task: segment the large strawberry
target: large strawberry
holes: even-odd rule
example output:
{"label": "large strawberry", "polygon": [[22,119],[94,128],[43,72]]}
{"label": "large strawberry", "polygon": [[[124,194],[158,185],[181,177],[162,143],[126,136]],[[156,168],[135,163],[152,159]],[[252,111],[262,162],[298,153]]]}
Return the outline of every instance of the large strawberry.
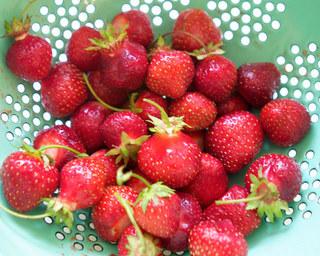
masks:
{"label": "large strawberry", "polygon": [[215,123],[209,130],[206,137],[207,148],[209,153],[218,158],[223,164],[227,172],[232,173],[238,172],[245,166],[250,163],[259,152],[263,143],[263,132],[259,121],[256,116],[246,111],[239,111],[224,116],[218,119]]}
{"label": "large strawberry", "polygon": [[88,94],[81,72],[74,64],[68,63],[59,63],[54,66],[51,71],[49,75],[42,81],[41,86],[42,84],[41,90],[42,102],[46,110],[51,113],[55,117],[65,117],[71,114],[81,105],[87,100]]}
{"label": "large strawberry", "polygon": [[206,131],[207,130],[198,130],[200,131],[186,132],[187,136],[188,134],[194,141],[195,142],[196,142],[201,150],[204,150],[204,142]]}
{"label": "large strawberry", "polygon": [[278,99],[270,102],[264,106],[260,114],[261,123],[264,130],[267,135],[271,141],[277,145],[285,147],[291,146],[301,141],[310,129],[310,116],[305,107],[300,103],[294,100],[290,99]]}
{"label": "large strawberry", "polygon": [[238,95],[233,95],[225,101],[217,105],[218,113],[219,116],[221,116],[235,112],[244,110],[244,111],[248,110],[248,105],[242,97]]}
{"label": "large strawberry", "polygon": [[215,25],[212,19],[204,10],[200,9],[188,9],[180,13],[178,18],[174,26],[172,35],[173,39],[173,47],[178,50],[191,51],[201,48],[205,45],[212,44],[218,44],[221,40],[221,33],[219,29]]}
{"label": "large strawberry", "polygon": [[245,64],[240,67],[238,71],[238,91],[244,98],[248,103],[254,107],[260,108],[270,101],[271,101],[274,93],[280,84],[280,78],[281,74],[277,68],[273,63],[253,63],[251,64]]}

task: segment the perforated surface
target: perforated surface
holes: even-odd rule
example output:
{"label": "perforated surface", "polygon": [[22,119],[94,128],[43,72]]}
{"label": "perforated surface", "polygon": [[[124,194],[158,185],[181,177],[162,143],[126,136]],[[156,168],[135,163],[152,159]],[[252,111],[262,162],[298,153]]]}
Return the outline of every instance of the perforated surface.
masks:
{"label": "perforated surface", "polygon": [[[161,34],[170,30],[180,11],[189,7],[197,7],[205,9],[212,16],[215,23],[222,29],[227,55],[238,64],[255,61],[271,61],[277,64],[282,73],[281,81],[282,85],[274,97],[288,97],[297,99],[306,106],[311,115],[312,125],[311,132],[300,144],[288,149],[280,149],[266,142],[263,152],[280,152],[295,158],[301,166],[304,180],[300,192],[283,218],[274,224],[269,224],[267,219],[259,230],[249,237],[250,255],[284,255],[297,255],[314,256],[320,248],[317,239],[317,227],[320,221],[320,203],[319,146],[317,141],[320,134],[319,119],[320,89],[319,72],[320,64],[319,37],[317,30],[320,24],[316,19],[316,10],[320,10],[320,3],[315,0],[300,1],[238,0],[211,1],[197,0],[140,0],[122,1],[100,0],[84,2],[79,0],[40,1],[32,10],[33,18],[32,32],[44,36],[53,48],[54,62],[66,61],[65,46],[73,31],[84,25],[101,29],[117,12],[139,9],[149,15],[157,33]],[[0,212],[0,228],[4,234],[1,240],[0,254],[5,252],[5,255],[41,255],[110,255],[116,252],[116,248],[99,240],[90,221],[90,211],[76,213],[76,223],[73,230],[53,224],[52,219],[47,218],[42,222],[30,222],[14,219]],[[1,96],[0,107],[0,139],[2,146],[0,154],[1,160],[23,142],[30,143],[38,131],[51,125],[64,123],[70,126],[70,121],[53,119],[41,106],[40,92],[41,86],[38,82],[30,84],[13,77],[7,69],[2,57],[0,65],[0,92]],[[20,0],[1,1],[7,7],[0,10],[1,21],[8,19],[19,12],[16,7]],[[4,56],[10,40],[2,40],[0,44],[1,56]],[[243,181],[241,176],[233,178],[236,181]],[[13,247],[10,241],[14,241],[17,246]],[[166,250],[164,255],[171,255]]]}

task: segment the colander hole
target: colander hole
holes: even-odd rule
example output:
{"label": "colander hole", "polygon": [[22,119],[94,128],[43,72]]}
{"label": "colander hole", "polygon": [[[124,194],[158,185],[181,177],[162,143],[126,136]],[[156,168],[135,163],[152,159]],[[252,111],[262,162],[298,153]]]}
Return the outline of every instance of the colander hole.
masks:
{"label": "colander hole", "polygon": [[303,58],[301,56],[297,56],[295,59],[295,63],[298,65],[302,65],[303,63]]}
{"label": "colander hole", "polygon": [[63,232],[67,233],[65,234],[70,234],[71,232],[71,231],[68,227],[64,226],[66,227],[63,227]]}
{"label": "colander hole", "polygon": [[308,200],[311,201],[315,201],[317,198],[317,194],[313,192],[312,192],[308,194]]}
{"label": "colander hole", "polygon": [[55,125],[63,125],[63,122],[61,120],[57,119],[56,121],[55,119]]}
{"label": "colander hole", "polygon": [[300,47],[297,45],[292,45],[291,48],[291,52],[294,54],[298,54],[300,51]]}
{"label": "colander hole", "polygon": [[286,211],[286,215],[292,215],[294,211],[293,208],[289,207]]}
{"label": "colander hole", "polygon": [[78,233],[78,234],[75,235],[75,239],[79,241],[83,241],[84,239],[84,237],[82,235]]}
{"label": "colander hole", "polygon": [[268,12],[272,12],[275,8],[274,4],[271,2],[267,2],[269,3],[266,3],[265,7]]}
{"label": "colander hole", "polygon": [[172,254],[171,251],[167,250],[164,250],[163,253],[163,255],[168,256],[170,256]]}
{"label": "colander hole", "polygon": [[306,152],[306,158],[310,160],[313,159],[314,155],[314,151],[312,150],[310,150]]}
{"label": "colander hole", "polygon": [[303,190],[307,190],[309,188],[309,184],[307,182],[303,182],[305,183],[302,183],[301,188]]}
{"label": "colander hole", "polygon": [[1,119],[3,122],[7,122],[9,118],[8,114],[4,112],[2,112],[1,115]]}
{"label": "colander hole", "polygon": [[235,21],[232,21],[230,24],[230,29],[234,31],[237,31],[239,28],[239,23]]}
{"label": "colander hole", "polygon": [[84,249],[84,247],[81,243],[77,242],[73,243],[73,248],[80,251]]}
{"label": "colander hole", "polygon": [[76,7],[75,6],[71,6],[73,7],[70,7],[68,11],[71,16],[73,16],[77,15],[78,11]]}
{"label": "colander hole", "polygon": [[139,0],[130,0],[130,4],[133,6],[138,6],[139,4]]}
{"label": "colander hole", "polygon": [[293,71],[293,65],[289,63],[285,65],[285,71],[289,73]]}
{"label": "colander hole", "polygon": [[152,14],[155,15],[159,15],[161,12],[161,8],[160,7],[156,5],[157,6],[153,6],[151,9]]}
{"label": "colander hole", "polygon": [[253,0],[253,3],[257,5],[261,4],[261,1],[263,0]]}
{"label": "colander hole", "polygon": [[33,31],[37,33],[38,32],[40,31],[40,27],[39,23],[33,23],[31,28],[32,28]]}
{"label": "colander hole", "polygon": [[52,56],[55,58],[57,55],[57,50],[54,48],[52,48]]}
{"label": "colander hole", "polygon": [[65,53],[63,53],[59,55],[59,61],[62,62],[66,62],[67,61],[67,57]]}
{"label": "colander hole", "polygon": [[284,65],[285,63],[285,58],[282,56],[278,56],[276,60],[276,62],[280,65]]}
{"label": "colander hole", "polygon": [[29,110],[23,110],[22,114],[24,118],[28,119],[29,117],[30,119],[30,114]]}
{"label": "colander hole", "polygon": [[305,210],[307,206],[306,203],[303,202],[298,205],[298,209],[301,211]]}
{"label": "colander hole", "polygon": [[44,120],[46,121],[50,121],[51,119],[51,114],[47,112],[44,112],[43,115]]}
{"label": "colander hole", "polygon": [[315,56],[311,55],[308,55],[307,59],[308,63],[312,64],[315,63]]}
{"label": "colander hole", "polygon": [[[122,9],[121,7],[122,12],[126,12],[131,10],[131,6],[129,4],[126,4],[122,5]],[[89,14],[88,10],[87,11]]]}
{"label": "colander hole", "polygon": [[78,231],[82,232],[85,231],[85,227],[83,225],[79,224],[76,226],[76,227]]}
{"label": "colander hole", "polygon": [[302,84],[305,89],[306,87],[306,89],[310,87],[311,86],[311,82],[308,80],[304,80]]}
{"label": "colander hole", "polygon": [[215,17],[214,19],[213,17],[213,21],[217,27],[220,27],[221,25],[221,20],[219,18]]}
{"label": "colander hole", "polygon": [[8,95],[5,97],[5,102],[10,105],[13,103],[13,99],[12,96]]}
{"label": "colander hole", "polygon": [[320,186],[320,180],[315,180],[312,185],[313,185],[314,188],[319,188]]}
{"label": "colander hole", "polygon": [[77,5],[80,3],[80,0],[72,0],[72,4]]}
{"label": "colander hole", "polygon": [[6,135],[6,137],[8,141],[12,141],[14,138],[14,136],[12,132],[7,132]]}
{"label": "colander hole", "polygon": [[288,94],[288,89],[284,87],[280,89],[280,95],[283,96],[287,96]]}
{"label": "colander hole", "polygon": [[231,9],[231,15],[235,17],[238,17],[240,14],[240,9],[236,7],[235,7]]}
{"label": "colander hole", "polygon": [[245,14],[241,17],[242,22],[246,24],[250,23],[251,19],[251,17],[249,15]]}
{"label": "colander hole", "polygon": [[319,71],[316,69],[311,70],[311,74],[310,72],[312,78],[317,78],[319,75]]}
{"label": "colander hole", "polygon": [[281,75],[281,78],[280,79],[282,84],[286,84],[288,81],[288,77],[285,75]]}
{"label": "colander hole", "polygon": [[66,122],[65,120],[65,125],[69,127],[71,127],[71,122],[72,121],[68,120]]}
{"label": "colander hole", "polygon": [[71,26],[73,30],[78,30],[79,29],[81,25],[79,21],[78,20],[74,20],[73,22],[72,20]]}
{"label": "colander hole", "polygon": [[210,10],[215,10],[217,6],[216,2],[212,1],[209,1],[207,4],[207,8]]}
{"label": "colander hole", "polygon": [[[143,13],[148,13],[149,11],[149,6],[145,4],[142,4],[140,7],[140,11],[145,12]],[[163,8],[168,11],[172,9],[172,5],[171,2],[166,2],[163,4]],[[171,3],[171,8],[170,6]],[[165,7],[166,5],[166,9]]]}
{"label": "colander hole", "polygon": [[172,10],[171,12],[170,10],[169,16],[172,20],[176,20],[177,19],[179,15],[178,11],[174,10]]}
{"label": "colander hole", "polygon": [[42,6],[40,9],[40,14],[44,16],[48,14],[48,7],[46,6]]}
{"label": "colander hole", "polygon": [[45,217],[44,220],[45,223],[49,225],[51,225],[53,223],[53,219],[50,217]]}
{"label": "colander hole", "polygon": [[19,121],[19,117],[17,115],[13,114],[11,116],[11,121],[15,123],[18,123]]}
{"label": "colander hole", "polygon": [[278,12],[284,12],[286,7],[285,6],[283,3],[279,3],[278,2],[277,7]]}
{"label": "colander hole", "polygon": [[264,23],[266,23],[267,24],[271,22],[271,16],[268,14],[264,14],[262,17],[263,24]]}
{"label": "colander hole", "polygon": [[233,38],[233,33],[230,31],[226,31],[224,34],[224,39],[229,41],[230,40],[234,39]]}
{"label": "colander hole", "polygon": [[55,4],[57,5],[61,5],[63,2],[63,0],[55,0]]}
{"label": "colander hole", "polygon": [[55,27],[51,30],[51,34],[55,37],[61,36],[60,35],[61,33],[59,28]]}
{"label": "colander hole", "polygon": [[241,1],[239,0],[232,0],[230,1],[234,4],[237,4]]}
{"label": "colander hole", "polygon": [[304,170],[308,169],[309,165],[308,162],[304,161],[303,161],[300,166],[302,170]]}
{"label": "colander hole", "polygon": [[23,142],[29,145],[31,145],[31,140],[29,138],[25,138],[24,137]]}
{"label": "colander hole", "polygon": [[20,103],[16,102],[15,104],[14,102],[14,110],[18,112],[21,111],[21,107]]}
{"label": "colander hole", "polygon": [[222,21],[225,22],[229,22],[231,19],[231,15],[228,13],[223,13],[221,16]]}
{"label": "colander hole", "polygon": [[248,25],[244,25],[241,29],[242,33],[247,35],[248,34],[249,34],[251,30],[249,26]]}
{"label": "colander hole", "polygon": [[63,27],[67,27],[69,23],[69,20],[66,18],[62,18],[60,21],[60,25]]}
{"label": "colander hole", "polygon": [[298,99],[301,98],[302,94],[302,93],[298,88],[296,91],[295,89],[293,96]]}
{"label": "colander hole", "polygon": [[50,32],[50,27],[47,25],[43,25],[41,29],[42,33],[45,34],[49,34]]}
{"label": "colander hole", "polygon": [[308,47],[311,52],[315,52],[317,49],[317,45],[314,43],[310,43],[309,46],[310,47]]}
{"label": "colander hole", "polygon": [[280,23],[279,21],[275,20],[273,21],[272,21],[271,25],[274,30],[276,30],[280,29],[281,24]]}
{"label": "colander hole", "polygon": [[96,20],[94,24],[96,25],[94,26],[98,29],[101,29],[104,25],[104,24],[103,20],[99,19],[97,20]]}
{"label": "colander hole", "polygon": [[182,252],[176,252],[176,255],[183,255],[184,253],[184,251],[180,251]]}
{"label": "colander hole", "polygon": [[247,46],[250,44],[250,38],[246,36],[245,36],[241,38],[241,41],[242,45]]}
{"label": "colander hole", "polygon": [[298,196],[297,194],[293,200],[295,202],[299,202],[302,198],[300,194],[298,194]]}
{"label": "colander hole", "polygon": [[17,127],[14,129],[15,136],[16,134],[19,138],[22,134],[22,132],[21,128]]}
{"label": "colander hole", "polygon": [[228,5],[226,1],[220,1],[218,4],[218,8],[223,11],[227,9],[228,7]]}
{"label": "colander hole", "polygon": [[103,251],[103,247],[99,244],[94,244],[93,247],[94,250],[98,252],[102,252]]}
{"label": "colander hole", "polygon": [[307,75],[307,69],[304,67],[300,67],[298,71],[301,76],[303,76]]}
{"label": "colander hole", "polygon": [[296,77],[292,77],[290,80],[290,84],[293,86],[294,86],[298,85],[299,81],[300,80]]}
{"label": "colander hole", "polygon": [[80,18],[78,19],[82,22],[85,22],[88,18],[88,17],[87,13],[83,12],[81,12],[78,17]]}
{"label": "colander hole", "polygon": [[33,120],[33,124],[36,126],[39,126],[41,123],[40,119],[35,117]]}
{"label": "colander hole", "polygon": [[58,49],[62,49],[64,46],[64,42],[60,39],[58,39],[55,43],[56,48]]}
{"label": "colander hole", "polygon": [[91,234],[88,236],[88,240],[91,242],[93,242],[97,241],[97,237],[95,235]]}
{"label": "colander hole", "polygon": [[95,6],[92,4],[88,4],[86,7],[86,12],[90,14],[91,14],[95,12]]}
{"label": "colander hole", "polygon": [[56,234],[55,235],[58,240],[64,240],[65,239],[65,235],[64,234],[60,232],[56,232]]}
{"label": "colander hole", "polygon": [[93,230],[95,230],[94,224],[91,222],[89,223],[89,227]]}
{"label": "colander hole", "polygon": [[314,123],[318,122],[319,117],[318,116],[317,114],[313,114],[312,116],[311,114],[311,121]]}
{"label": "colander hole", "polygon": [[276,92],[275,91],[272,98],[275,99],[279,98],[278,97],[278,93]]}
{"label": "colander hole", "polygon": [[38,131],[34,131],[33,134],[34,137],[36,137],[39,132]]}
{"label": "colander hole", "polygon": [[34,102],[40,102],[41,98],[40,94],[38,93],[34,93],[32,97]]}
{"label": "colander hole", "polygon": [[81,213],[78,215],[78,218],[81,220],[86,220],[87,218],[87,216],[85,214]]}
{"label": "colander hole", "polygon": [[24,123],[22,127],[24,131],[29,132],[31,127],[30,126],[28,123]]}
{"label": "colander hole", "polygon": [[293,221],[294,220],[290,217],[289,217],[285,219],[283,223],[285,226],[289,226]]}
{"label": "colander hole", "polygon": [[17,87],[18,92],[23,93],[25,90],[25,86],[22,84],[18,84]]}
{"label": "colander hole", "polygon": [[309,173],[310,177],[312,177],[312,178],[317,176],[317,171],[314,167],[313,169],[311,169]]}
{"label": "colander hole", "polygon": [[251,8],[251,4],[248,2],[243,2],[242,5],[242,9],[246,11],[250,10]]}
{"label": "colander hole", "polygon": [[33,105],[32,110],[33,108],[33,112],[37,114],[40,113],[41,109],[39,105]]}
{"label": "colander hole", "polygon": [[56,16],[53,14],[49,14],[47,17],[48,22],[50,23],[54,23],[56,20]]}
{"label": "colander hole", "polygon": [[311,218],[312,214],[312,212],[311,211],[307,211],[303,213],[303,217],[304,219],[308,219]]}
{"label": "colander hole", "polygon": [[63,34],[63,37],[66,39],[70,39],[72,35],[72,32],[69,30],[65,30]]}

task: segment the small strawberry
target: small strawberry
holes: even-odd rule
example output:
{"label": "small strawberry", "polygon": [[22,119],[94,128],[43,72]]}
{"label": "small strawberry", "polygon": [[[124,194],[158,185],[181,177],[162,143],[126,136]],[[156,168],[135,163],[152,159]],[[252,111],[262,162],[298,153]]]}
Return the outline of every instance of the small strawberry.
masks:
{"label": "small strawberry", "polygon": [[180,98],[172,102],[169,109],[169,114],[172,116],[183,116],[184,122],[188,125],[185,129],[185,131],[192,131],[201,130],[207,128],[214,122],[217,115],[217,110],[215,104],[203,95],[197,92],[189,92]]}
{"label": "small strawberry", "polygon": [[[245,236],[247,236],[260,226],[261,220],[256,210],[247,210],[247,204],[245,203],[236,204],[228,205],[218,205],[214,203],[208,207],[204,212],[203,217],[204,220],[212,220],[214,221],[219,220],[230,219],[233,224],[237,230],[241,232]],[[221,199],[222,203],[226,200],[235,200],[240,199],[247,198],[249,194],[246,188],[238,185],[233,185]]]}
{"label": "small strawberry", "polygon": [[112,24],[117,32],[126,31],[128,35],[129,40],[136,43],[143,45],[145,47],[149,46],[153,39],[153,33],[151,24],[148,15],[138,10],[131,10],[129,11],[120,13],[113,18]]}
{"label": "small strawberry", "polygon": [[97,39],[101,38],[100,33],[96,30],[90,27],[82,26],[77,30],[73,32],[67,46],[66,53],[69,62],[77,66],[81,71],[85,72],[89,71],[96,70],[100,67],[100,55],[98,51],[90,51],[86,49],[92,45],[90,39],[98,38]]}
{"label": "small strawberry", "polygon": [[212,44],[218,44],[221,40],[221,33],[219,29],[215,25],[212,19],[204,10],[200,9],[189,9],[181,12],[174,26],[172,35],[173,41],[173,48],[180,50],[189,51],[191,52],[197,49],[201,48],[205,45]]}
{"label": "small strawberry", "polygon": [[218,113],[219,116],[221,116],[232,113],[238,111],[244,111],[248,110],[248,106],[244,99],[240,96],[239,95],[235,95],[233,96],[232,96],[225,101],[217,105]]}
{"label": "small strawberry", "polygon": [[247,256],[248,250],[247,243],[242,233],[238,232],[230,220],[224,220],[222,221],[204,221],[194,227],[191,231],[189,238],[189,245],[190,255],[195,256],[216,256],[220,255],[227,256]]}
{"label": "small strawberry", "polygon": [[280,146],[285,147],[291,146],[301,141],[310,129],[310,116],[305,107],[300,103],[294,100],[290,99],[278,99],[270,102],[264,106],[260,114],[261,123],[264,130],[266,134],[273,143]]}
{"label": "small strawberry", "polygon": [[181,200],[180,205],[181,205],[180,212],[180,219],[179,226],[177,230],[173,236],[167,239],[163,239],[164,247],[169,250],[175,252],[179,252],[187,250],[188,246],[188,240],[189,234],[194,225],[198,224],[201,218],[202,210],[198,201],[192,195],[185,193],[177,193]]}
{"label": "small strawberry", "polygon": [[256,116],[246,111],[239,111],[224,116],[218,119],[209,130],[206,137],[206,140],[208,152],[220,160],[228,173],[237,173],[245,166],[251,162],[261,149],[263,144],[263,132],[259,121]]}
{"label": "small strawberry", "polygon": [[253,63],[251,64],[245,64],[240,67],[238,71],[238,91],[248,103],[254,107],[259,108],[263,107],[267,103],[272,100],[272,96],[280,84],[280,78],[281,74],[277,68],[273,63]]}
{"label": "small strawberry", "polygon": [[218,55],[214,55],[206,58],[198,63],[196,70],[195,79],[194,83],[196,90],[213,100],[216,103],[220,103],[226,101],[231,95],[235,88],[237,81],[237,70],[235,64],[230,60],[222,56]]}
{"label": "small strawberry", "polygon": [[201,165],[200,170],[197,176],[193,180],[184,190],[197,198],[203,207],[210,205],[215,200],[219,198],[227,191],[228,185],[228,177],[224,169],[223,164],[219,160],[208,154],[203,153],[201,159]]}
{"label": "small strawberry", "polygon": [[81,105],[87,100],[88,94],[81,72],[76,66],[70,63],[60,63],[55,65],[52,69],[50,73],[42,82],[41,92],[42,100],[43,105],[47,111],[51,113],[55,117],[65,117],[71,114]]}
{"label": "small strawberry", "polygon": [[198,144],[199,147],[203,152],[204,148],[204,143],[205,135],[206,131],[204,130],[198,130],[200,131],[186,132],[186,134],[190,136],[189,137],[193,139],[196,144]]}
{"label": "small strawberry", "polygon": [[40,131],[35,138],[34,143],[34,148],[39,149],[42,147],[49,146],[49,148],[44,151],[45,154],[50,157],[50,159],[54,161],[54,165],[59,169],[64,165],[75,157],[75,154],[64,148],[50,147],[52,145],[57,145],[66,146],[71,148],[82,153],[85,153],[85,149],[81,141],[73,129],[70,128],[65,125],[56,125],[52,127],[45,130]]}

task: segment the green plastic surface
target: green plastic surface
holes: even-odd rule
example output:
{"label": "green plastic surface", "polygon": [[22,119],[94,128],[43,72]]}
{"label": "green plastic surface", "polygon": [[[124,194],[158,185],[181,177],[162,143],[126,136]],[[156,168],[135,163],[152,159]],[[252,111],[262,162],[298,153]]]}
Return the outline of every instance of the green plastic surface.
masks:
{"label": "green plastic surface", "polygon": [[[273,255],[278,256],[314,256],[319,255],[320,245],[318,238],[320,221],[319,139],[320,135],[319,113],[320,105],[320,82],[319,78],[320,58],[320,38],[318,13],[320,9],[320,1],[316,0],[269,0],[226,0],[222,1],[186,0],[177,1],[161,0],[96,0],[91,4],[81,0],[39,0],[31,9],[33,24],[31,32],[44,36],[51,42],[55,61],[65,61],[64,47],[73,30],[77,29],[80,25],[90,25],[99,28],[121,10],[138,9],[148,13],[154,25],[154,31],[158,34],[170,31],[179,11],[192,7],[204,8],[211,15],[224,32],[226,56],[233,60],[239,65],[246,62],[269,61],[276,63],[283,74],[281,78],[282,86],[275,97],[288,97],[297,99],[306,106],[312,117],[312,130],[300,144],[288,149],[275,147],[266,141],[262,154],[266,152],[281,152],[295,158],[300,163],[303,175],[303,183],[300,193],[282,219],[273,224],[264,222],[260,229],[253,233],[248,239],[250,249],[248,255],[257,256]],[[100,241],[97,237],[90,222],[90,211],[76,213],[76,225],[72,231],[54,224],[49,224],[44,221],[28,221],[16,219],[0,211],[0,256],[6,256],[62,256],[107,255],[116,254],[116,246]],[[25,141],[30,143],[37,131],[55,123],[68,123],[68,120],[54,120],[41,106],[39,91],[40,83],[30,84],[15,77],[10,73],[5,64],[5,54],[10,44],[10,39],[0,39],[0,138],[1,146],[0,157],[1,161]],[[6,19],[10,19],[21,11],[26,1],[16,0],[0,0],[0,25]],[[233,180],[242,181],[241,174]],[[1,203],[5,203],[1,193]],[[169,251],[164,255],[170,255]]]}

